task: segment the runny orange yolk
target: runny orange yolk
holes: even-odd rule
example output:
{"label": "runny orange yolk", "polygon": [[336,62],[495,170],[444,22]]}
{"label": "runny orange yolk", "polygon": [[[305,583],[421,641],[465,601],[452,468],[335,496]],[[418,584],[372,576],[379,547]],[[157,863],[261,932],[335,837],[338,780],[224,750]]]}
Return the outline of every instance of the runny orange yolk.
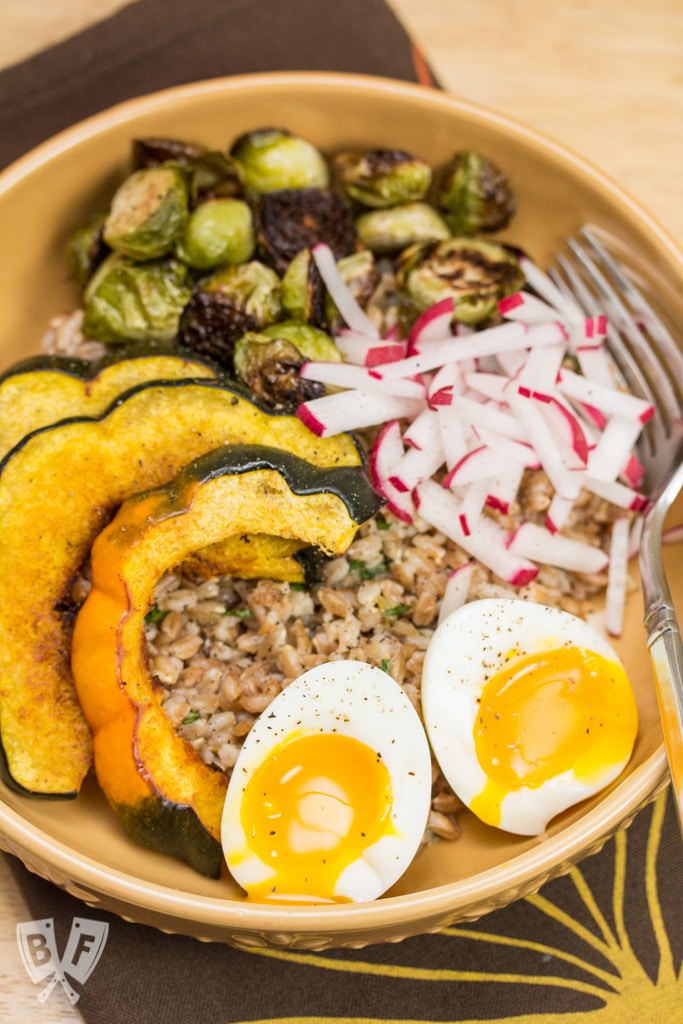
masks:
{"label": "runny orange yolk", "polygon": [[623,667],[617,662],[580,647],[564,647],[524,656],[511,654],[501,669],[490,678],[483,689],[474,730],[475,748],[479,762],[490,781],[477,801],[499,803],[507,791],[528,787],[537,788],[551,778],[569,770],[582,782],[599,785],[608,769],[625,762],[630,755],[637,728],[637,710],[632,690]]}
{"label": "runny orange yolk", "polygon": [[256,770],[246,786],[241,807],[241,820],[250,852],[256,855],[275,872],[266,882],[249,888],[248,898],[259,901],[324,902],[346,901],[335,895],[335,886],[343,870],[385,834],[394,834],[391,818],[392,794],[390,774],[378,753],[357,739],[336,733],[296,734],[276,748]]}

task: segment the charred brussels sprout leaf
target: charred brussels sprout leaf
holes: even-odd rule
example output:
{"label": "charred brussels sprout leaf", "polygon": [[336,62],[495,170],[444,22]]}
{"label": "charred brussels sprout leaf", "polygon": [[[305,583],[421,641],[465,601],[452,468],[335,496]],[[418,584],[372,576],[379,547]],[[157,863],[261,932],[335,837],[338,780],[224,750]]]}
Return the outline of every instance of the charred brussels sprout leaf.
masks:
{"label": "charred brussels sprout leaf", "polygon": [[248,193],[259,194],[283,189],[308,187],[325,188],[329,183],[329,167],[322,153],[307,140],[284,129],[262,128],[245,134],[236,139],[231,148],[230,153],[240,166]]}
{"label": "charred brussels sprout leaf", "polygon": [[256,261],[252,261],[223,269],[194,287],[180,321],[179,338],[182,344],[198,352],[216,359],[222,365],[232,370],[234,342],[247,332],[259,330],[272,323],[281,315],[280,280],[272,269]]}
{"label": "charred brussels sprout leaf", "polygon": [[300,377],[299,370],[306,358],[295,344],[283,337],[272,337],[253,332],[249,332],[236,341],[234,352],[234,370],[239,379],[259,398],[270,406],[281,408],[295,407],[302,402],[325,394],[325,387],[317,382],[305,380]]}
{"label": "charred brussels sprout leaf", "polygon": [[123,182],[114,194],[104,227],[103,236],[105,241],[113,250],[133,260],[153,260],[168,254],[185,225],[188,215],[188,177],[183,169],[172,164],[161,167],[136,171]]}
{"label": "charred brussels sprout leaf", "polygon": [[412,202],[385,209],[372,210],[360,215],[355,223],[360,242],[377,255],[397,252],[415,243],[420,242],[445,240],[452,235],[443,217],[429,203],[419,202]]}
{"label": "charred brussels sprout leaf", "polygon": [[177,255],[192,267],[201,270],[212,269],[221,265],[232,265],[249,261],[254,253],[255,241],[251,209],[245,201],[234,198],[220,198],[206,201],[198,206],[190,215],[176,249]]}
{"label": "charred brussels sprout leaf", "polygon": [[170,341],[176,336],[181,313],[190,296],[191,289],[186,266],[172,259],[135,263],[113,253],[101,266],[91,281],[85,293],[83,329],[86,336],[108,343],[155,341]]}
{"label": "charred brussels sprout leaf", "polygon": [[515,198],[506,174],[487,158],[474,151],[462,151],[456,155],[440,177],[437,192],[437,203],[444,212],[446,220],[454,234],[468,235],[499,230],[506,227],[516,210]]}
{"label": "charred brussels sprout leaf", "polygon": [[445,297],[452,297],[455,305],[454,319],[467,324],[477,324],[496,314],[498,300],[523,286],[524,277],[516,257],[504,246],[487,241],[460,237],[441,242],[420,244],[410,247],[401,254],[397,262],[397,279],[419,310],[424,310]]}
{"label": "charred brussels sprout leaf", "polygon": [[280,273],[284,274],[292,259],[304,248],[311,248],[319,242],[326,242],[337,258],[351,254],[356,246],[356,231],[352,212],[344,200],[330,190],[314,188],[296,189],[286,189],[261,196],[255,205],[255,221],[258,248],[262,257]]}
{"label": "charred brussels sprout leaf", "polygon": [[424,199],[431,185],[432,173],[430,165],[402,150],[375,149],[364,152],[341,152],[334,159],[334,167],[347,194],[350,198],[368,207],[382,208],[401,203],[417,201]]}
{"label": "charred brussels sprout leaf", "polygon": [[241,196],[244,192],[241,170],[236,162],[226,153],[201,145],[174,139],[159,137],[145,137],[133,141],[133,162],[135,169],[157,167],[170,161],[186,168],[191,174],[191,200],[224,197]]}
{"label": "charred brussels sprout leaf", "polygon": [[102,213],[92,217],[84,226],[75,231],[67,241],[66,252],[67,265],[70,275],[82,293],[85,289],[94,272],[110,252],[109,247],[103,241],[103,228],[106,218],[106,214]]}

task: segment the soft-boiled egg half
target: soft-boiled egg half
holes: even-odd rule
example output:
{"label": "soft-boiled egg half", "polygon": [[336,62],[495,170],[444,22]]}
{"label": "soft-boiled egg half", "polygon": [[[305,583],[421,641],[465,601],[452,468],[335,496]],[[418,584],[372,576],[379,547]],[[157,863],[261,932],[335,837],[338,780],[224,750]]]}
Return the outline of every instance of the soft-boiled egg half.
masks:
{"label": "soft-boiled egg half", "polygon": [[639,722],[635,698],[625,671],[610,643],[586,622],[564,611],[517,599],[481,599],[465,604],[442,621],[429,644],[423,668],[422,705],[428,735],[436,758],[447,781],[466,806],[487,824],[521,835],[540,835],[555,815],[604,788],[622,772],[631,755]]}
{"label": "soft-boiled egg half", "polygon": [[431,759],[427,738],[418,714],[401,687],[381,669],[353,660],[330,662],[310,670],[288,685],[259,717],[246,738],[231,775],[222,818],[222,843],[228,868],[249,899],[262,902],[321,903],[374,900],[399,879],[415,855],[425,832],[431,797]]}

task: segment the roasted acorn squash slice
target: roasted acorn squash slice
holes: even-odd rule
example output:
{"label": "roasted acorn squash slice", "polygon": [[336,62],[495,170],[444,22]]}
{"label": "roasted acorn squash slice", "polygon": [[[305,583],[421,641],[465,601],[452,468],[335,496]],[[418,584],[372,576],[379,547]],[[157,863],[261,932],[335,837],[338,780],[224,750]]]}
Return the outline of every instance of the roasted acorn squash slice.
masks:
{"label": "roasted acorn squash slice", "polygon": [[0,378],[0,459],[25,436],[35,430],[73,416],[97,416],[120,394],[141,383],[157,380],[215,378],[218,374],[208,363],[192,356],[159,352],[139,355],[134,358],[108,359],[93,362],[65,357],[41,356],[22,361],[7,370]]}
{"label": "roasted acorn squash slice", "polygon": [[0,740],[9,782],[22,790],[40,795],[75,796],[92,761],[91,736],[75,694],[69,665],[70,629],[73,617],[72,584],[95,538],[120,504],[132,494],[168,482],[191,460],[224,443],[260,443],[295,453],[313,465],[359,465],[363,460],[353,439],[348,434],[319,440],[295,416],[269,413],[234,389],[216,383],[178,381],[142,385],[124,394],[100,417],[67,420],[29,435],[0,463],[0,575],[9,596],[0,609]]}
{"label": "roasted acorn squash slice", "polygon": [[[227,777],[206,765],[188,742],[178,736],[166,715],[146,663],[144,625],[158,579],[202,545],[263,530],[267,535],[300,540],[334,555],[347,549],[360,524],[378,510],[379,501],[361,467],[318,468],[289,453],[260,446],[226,446],[194,461],[166,486],[129,498],[93,544],[91,561],[93,586],[77,616],[73,635],[72,668],[80,703],[93,732],[95,764],[99,785],[129,833],[148,846],[180,857],[208,875],[217,875],[221,862],[220,827]],[[238,547],[235,572],[241,571]]]}

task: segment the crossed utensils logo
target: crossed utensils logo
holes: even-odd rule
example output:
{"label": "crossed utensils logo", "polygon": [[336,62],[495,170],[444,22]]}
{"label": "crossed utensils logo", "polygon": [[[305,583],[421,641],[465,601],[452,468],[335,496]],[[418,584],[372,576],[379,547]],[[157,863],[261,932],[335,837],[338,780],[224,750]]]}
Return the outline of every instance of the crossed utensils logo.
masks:
{"label": "crossed utensils logo", "polygon": [[64,953],[61,958],[58,952],[53,918],[24,922],[17,924],[17,945],[27,973],[34,984],[45,983],[37,996],[39,1003],[44,1004],[57,985],[61,984],[71,1004],[75,1004],[80,997],[67,979],[66,975],[83,985],[93,972],[102,954],[108,935],[109,926],[107,922],[74,917]]}

